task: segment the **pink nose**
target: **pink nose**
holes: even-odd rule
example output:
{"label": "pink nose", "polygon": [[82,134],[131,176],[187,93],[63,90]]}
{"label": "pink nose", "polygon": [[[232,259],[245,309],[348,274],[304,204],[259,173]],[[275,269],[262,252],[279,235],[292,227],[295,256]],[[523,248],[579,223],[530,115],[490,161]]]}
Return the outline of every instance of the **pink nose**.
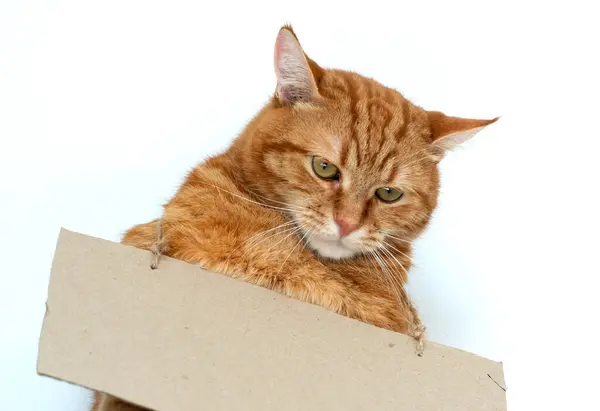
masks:
{"label": "pink nose", "polygon": [[354,231],[358,229],[359,225],[358,222],[350,219],[347,219],[343,217],[336,216],[335,219],[336,224],[338,225],[339,229],[340,236],[346,236]]}

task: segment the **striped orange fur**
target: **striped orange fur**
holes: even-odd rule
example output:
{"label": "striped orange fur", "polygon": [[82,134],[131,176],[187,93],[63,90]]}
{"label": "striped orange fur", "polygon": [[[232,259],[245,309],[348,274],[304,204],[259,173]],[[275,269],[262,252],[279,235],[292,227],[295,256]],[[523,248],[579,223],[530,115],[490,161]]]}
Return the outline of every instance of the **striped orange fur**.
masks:
{"label": "striped orange fur", "polygon": [[[411,103],[397,91],[353,72],[323,68],[306,56],[291,27],[285,26],[280,30],[275,47],[275,67],[277,86],[274,96],[252,120],[225,153],[210,158],[191,171],[173,198],[165,205],[162,219],[163,251],[166,255],[262,286],[376,326],[420,337],[423,329],[417,311],[403,289],[411,264],[411,242],[424,231],[437,204],[439,185],[438,164],[445,152],[496,120],[479,120],[450,117],[438,112],[430,112]],[[156,239],[156,220],[132,227],[123,237],[123,243],[149,250]],[[132,410],[137,408],[105,395],[97,393],[94,411]],[[338,178],[327,180],[319,177],[311,166],[315,156],[324,159],[318,166],[334,166],[339,172]],[[376,196],[380,188],[393,189],[402,194],[399,200],[387,203]]]}

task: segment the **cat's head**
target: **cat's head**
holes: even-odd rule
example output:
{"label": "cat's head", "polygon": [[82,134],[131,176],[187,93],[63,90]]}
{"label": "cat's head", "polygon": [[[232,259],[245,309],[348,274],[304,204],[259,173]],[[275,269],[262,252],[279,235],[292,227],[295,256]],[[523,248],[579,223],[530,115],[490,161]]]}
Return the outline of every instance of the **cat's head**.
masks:
{"label": "cat's head", "polygon": [[481,120],[450,117],[438,112],[427,111],[406,100],[400,93],[373,80],[348,71],[324,69],[307,57],[291,27],[285,25],[279,32],[275,47],[276,92],[272,100],[249,125],[243,136],[246,142],[244,168],[249,190],[259,195],[264,201],[282,209],[299,226],[307,246],[323,257],[334,259],[349,258],[369,250],[387,248],[391,251],[398,242],[411,241],[424,230],[437,204],[439,181],[437,165],[446,152],[496,120]]}

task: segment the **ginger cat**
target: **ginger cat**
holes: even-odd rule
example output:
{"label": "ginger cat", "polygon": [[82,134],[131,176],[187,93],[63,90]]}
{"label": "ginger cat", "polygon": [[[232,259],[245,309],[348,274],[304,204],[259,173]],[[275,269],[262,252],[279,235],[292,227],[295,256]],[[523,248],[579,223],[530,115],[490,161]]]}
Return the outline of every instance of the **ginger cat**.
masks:
{"label": "ginger cat", "polygon": [[[446,152],[497,120],[464,119],[424,110],[405,99],[399,92],[352,72],[322,68],[307,56],[290,26],[282,26],[276,39],[274,64],[277,81],[275,95],[250,122],[225,153],[211,158],[191,171],[177,193],[165,206],[162,218],[131,228],[123,237],[122,243],[151,250],[157,238],[157,225],[160,221],[162,254],[281,292],[291,297],[323,306],[345,316],[422,339],[424,330],[417,312],[403,289],[411,263],[411,242],[424,231],[437,204],[439,181],[437,165]],[[94,411],[138,410],[142,409],[105,394],[96,393]]]}

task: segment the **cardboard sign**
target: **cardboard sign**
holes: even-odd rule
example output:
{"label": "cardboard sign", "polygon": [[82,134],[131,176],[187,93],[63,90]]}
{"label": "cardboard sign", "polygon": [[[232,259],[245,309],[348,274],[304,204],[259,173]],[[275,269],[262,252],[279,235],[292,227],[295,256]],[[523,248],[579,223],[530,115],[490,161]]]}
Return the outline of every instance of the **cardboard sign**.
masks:
{"label": "cardboard sign", "polygon": [[321,307],[295,300],[267,289],[204,270],[200,267],[164,257],[156,270],[150,270],[151,252],[64,230],[60,234],[52,268],[46,312],[39,345],[38,373],[116,396],[130,402],[160,411],[222,410],[303,411],[405,410],[410,411],[506,411],[506,404],[502,364],[454,348],[427,342],[423,358],[416,355],[414,341],[405,335],[378,328],[331,312]]}

